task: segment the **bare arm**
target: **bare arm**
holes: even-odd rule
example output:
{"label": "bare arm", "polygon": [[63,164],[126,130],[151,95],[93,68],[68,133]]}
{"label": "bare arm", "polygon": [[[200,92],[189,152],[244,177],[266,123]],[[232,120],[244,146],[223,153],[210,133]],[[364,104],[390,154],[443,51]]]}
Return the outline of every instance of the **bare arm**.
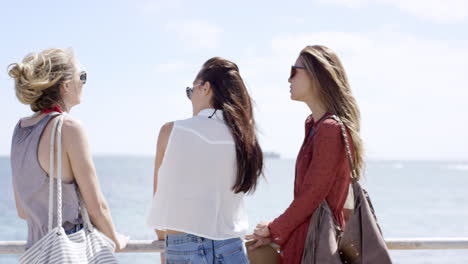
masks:
{"label": "bare arm", "polygon": [[[170,134],[171,134],[173,126],[173,122],[172,122],[164,124],[161,129],[158,137],[156,154],[155,163],[154,176],[153,195],[153,197],[157,190],[158,174],[159,169],[161,166],[167,146]],[[156,230],[157,235],[159,240],[164,240],[165,238],[165,232],[160,230]]]}
{"label": "bare arm", "polygon": [[91,222],[99,230],[115,242],[117,252],[126,247],[126,242],[118,237],[113,224],[109,207],[102,193],[97,177],[95,168],[93,163],[87,138],[81,123],[68,117],[64,119],[63,130],[63,145],[69,159],[74,176],[84,201],[87,207]]}

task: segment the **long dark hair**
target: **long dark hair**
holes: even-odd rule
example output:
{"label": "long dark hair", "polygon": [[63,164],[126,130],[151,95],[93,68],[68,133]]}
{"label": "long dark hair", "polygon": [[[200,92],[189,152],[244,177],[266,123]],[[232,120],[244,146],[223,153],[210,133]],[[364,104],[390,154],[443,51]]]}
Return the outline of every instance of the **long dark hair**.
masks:
{"label": "long dark hair", "polygon": [[233,136],[235,143],[237,163],[237,175],[235,183],[232,189],[235,193],[243,192],[246,193],[251,193],[255,191],[258,178],[263,174],[263,153],[257,139],[255,121],[253,117],[252,101],[244,83],[240,75],[238,66],[232,62],[218,57],[214,57],[205,62],[196,79],[204,82],[209,82],[213,91],[212,105],[216,109],[223,110],[223,117]]}

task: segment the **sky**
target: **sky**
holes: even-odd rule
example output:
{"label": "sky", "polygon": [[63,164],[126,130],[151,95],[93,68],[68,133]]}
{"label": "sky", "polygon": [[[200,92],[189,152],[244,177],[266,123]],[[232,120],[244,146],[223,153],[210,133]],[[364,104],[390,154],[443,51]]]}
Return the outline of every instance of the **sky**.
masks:
{"label": "sky", "polygon": [[192,115],[191,105],[185,94],[185,87],[191,85],[202,64],[211,57],[220,56],[236,63],[255,103],[255,114],[261,146],[266,151],[275,151],[285,158],[295,158],[304,137],[304,122],[310,111],[305,104],[290,100],[288,77],[290,69],[302,48],[308,45],[322,44],[333,49],[341,59],[347,72],[351,87],[360,107],[362,134],[368,159],[408,160],[468,160],[468,0],[327,0],[305,1],[183,1],[136,0],[28,1],[2,1],[0,8],[0,155],[9,155],[12,131],[19,118],[30,115],[32,110],[16,100],[13,81],[6,72],[9,63],[20,62],[26,54],[54,47],[71,48],[88,73],[88,81],[83,89],[82,103],[72,109],[70,114],[83,121],[94,155],[154,155],[159,130],[165,122],[188,118]]}

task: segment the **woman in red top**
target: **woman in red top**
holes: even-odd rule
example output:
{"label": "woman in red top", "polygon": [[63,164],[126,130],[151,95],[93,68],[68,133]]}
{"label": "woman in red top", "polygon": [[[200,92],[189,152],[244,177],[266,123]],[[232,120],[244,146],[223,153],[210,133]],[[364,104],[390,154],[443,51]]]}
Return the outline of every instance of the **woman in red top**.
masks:
{"label": "woman in red top", "polygon": [[357,176],[363,164],[363,152],[362,143],[359,135],[360,125],[360,114],[356,101],[352,95],[344,69],[340,61],[334,52],[325,46],[307,46],[301,52],[295,64],[291,69],[291,75],[288,80],[291,84],[291,99],[306,103],[312,112],[305,122],[305,137],[297,158],[294,191],[294,199],[286,211],[270,223],[264,222],[257,225],[253,237],[258,240],[250,249],[272,242],[280,245],[282,263],[293,264],[301,262],[306,237],[311,216],[325,198],[333,212],[335,219],[344,229],[345,221],[343,209],[347,196],[350,183],[350,169],[339,125],[335,120],[326,117],[330,115],[337,115],[346,126],[354,161]]}

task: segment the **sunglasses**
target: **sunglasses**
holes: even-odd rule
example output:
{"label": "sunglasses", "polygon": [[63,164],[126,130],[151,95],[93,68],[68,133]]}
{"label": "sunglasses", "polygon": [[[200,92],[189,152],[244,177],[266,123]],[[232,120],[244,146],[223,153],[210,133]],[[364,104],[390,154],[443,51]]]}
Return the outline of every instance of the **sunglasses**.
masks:
{"label": "sunglasses", "polygon": [[186,87],[186,94],[189,100],[191,100],[194,88],[203,84],[196,84],[198,85],[194,85],[193,87]]}
{"label": "sunglasses", "polygon": [[306,68],[302,66],[298,66],[292,65],[291,68],[290,77],[288,78],[292,79],[296,73],[297,69],[306,69]]}
{"label": "sunglasses", "polygon": [[80,74],[79,78],[82,83],[85,84],[87,79],[87,73],[84,71],[83,70]]}

